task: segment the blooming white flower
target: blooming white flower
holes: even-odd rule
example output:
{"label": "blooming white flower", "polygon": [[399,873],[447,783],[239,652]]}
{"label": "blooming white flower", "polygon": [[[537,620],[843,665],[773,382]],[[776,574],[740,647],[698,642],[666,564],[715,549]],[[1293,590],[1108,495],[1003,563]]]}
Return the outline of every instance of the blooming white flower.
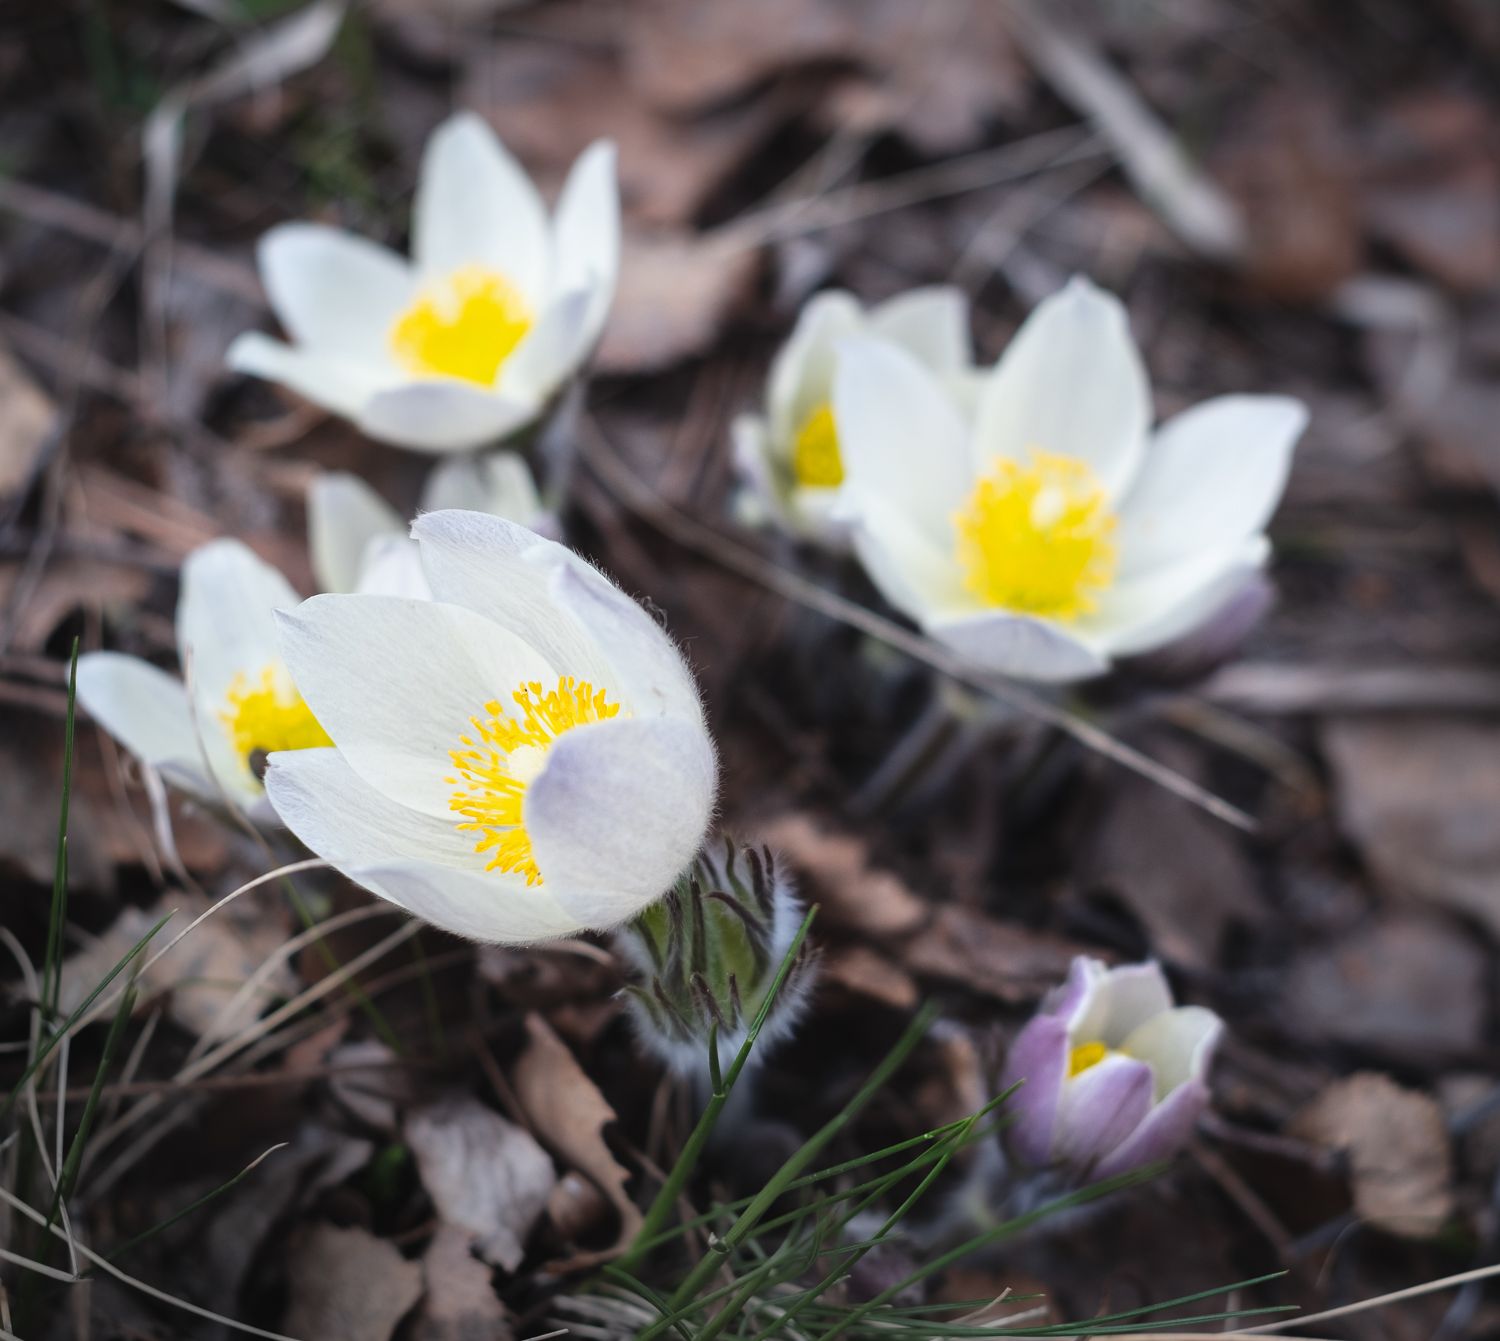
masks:
{"label": "blooming white flower", "polygon": [[744,500],[752,522],[768,521],[798,537],[839,545],[843,529],[833,514],[845,473],[832,398],[838,346],[849,338],[862,335],[891,343],[903,350],[946,385],[961,389],[972,366],[967,309],[962,291],[947,286],[911,290],[867,310],[848,292],[833,290],[818,293],[803,307],[792,333],[773,360],[767,382],[765,415],[743,415],[733,425],[734,463],[747,492]]}
{"label": "blooming white flower", "polygon": [[[313,479],[307,498],[310,554],[320,591],[425,596],[429,594],[417,543],[410,538],[409,525],[362,478],[343,472],[327,472]],[[528,466],[518,453],[508,451],[455,458],[432,469],[422,493],[420,511],[466,508],[501,517],[555,539],[559,521],[544,508]]]}
{"label": "blooming white flower", "polygon": [[434,600],[367,594],[316,596],[280,618],[285,661],[335,747],[273,755],[266,786],[279,816],[306,845],[365,888],[450,931],[488,941],[523,943],[621,923],[666,892],[698,852],[712,811],[716,782],[715,756],[691,674],[671,640],[642,608],[569,550],[502,519],[466,510],[421,515],[413,525]]}
{"label": "blooming white flower", "polygon": [[1017,1118],[1006,1134],[1010,1149],[1029,1165],[1063,1167],[1077,1179],[1110,1177],[1173,1155],[1188,1140],[1209,1100],[1207,1073],[1223,1029],[1221,1018],[1202,1006],[1175,1006],[1168,984],[1155,962],[1112,968],[1081,955],[1073,960],[1067,981],[1052,994],[1009,1049],[1001,1087],[1020,1086],[1008,1108]]}
{"label": "blooming white flower", "polygon": [[271,305],[294,342],[289,346],[256,332],[240,335],[227,354],[230,367],[280,382],[323,407],[351,419],[370,437],[433,453],[471,448],[500,439],[532,423],[588,354],[603,327],[616,283],[621,241],[613,145],[598,141],[580,156],[566,181],[552,220],[526,173],[477,115],[460,112],[434,131],[425,151],[414,207],[411,263],[367,240],[321,225],[298,223],[275,227],[261,241],[258,260]]}
{"label": "blooming white flower", "polygon": [[846,475],[841,504],[853,528],[854,549],[883,595],[931,634],[980,666],[1036,680],[1075,680],[1102,673],[1113,659],[1163,646],[1208,618],[1264,563],[1270,547],[1262,532],[1285,487],[1293,447],[1307,420],[1305,406],[1286,396],[1229,395],[1194,406],[1151,433],[1152,409],[1147,377],[1119,301],[1078,278],[1030,315],[980,389],[972,425],[922,364],[886,343],[851,341],[840,352],[833,396]]}
{"label": "blooming white flower", "polygon": [[176,786],[208,804],[237,804],[258,820],[271,820],[261,780],[269,753],[326,746],[330,741],[296,690],[280,654],[274,611],[295,606],[300,598],[283,576],[239,542],[222,538],[197,549],[184,561],[176,623],[179,657],[189,684],[139,658],[112,652],[89,653],[78,659],[77,697],[89,714],[128,750]]}

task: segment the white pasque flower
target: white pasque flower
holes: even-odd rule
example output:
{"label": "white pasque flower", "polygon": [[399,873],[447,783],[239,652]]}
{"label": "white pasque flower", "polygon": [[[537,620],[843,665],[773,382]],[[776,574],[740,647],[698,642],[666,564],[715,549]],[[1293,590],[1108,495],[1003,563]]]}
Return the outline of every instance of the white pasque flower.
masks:
{"label": "white pasque flower", "polygon": [[584,151],[569,174],[551,219],[527,174],[477,115],[461,112],[436,129],[426,147],[414,204],[411,263],[375,243],[326,226],[296,222],[272,229],[259,244],[260,271],[272,307],[292,339],[290,346],[257,332],[242,334],[228,350],[230,367],[279,382],[325,408],[347,417],[372,438],[431,453],[467,449],[498,440],[530,424],[587,356],[603,328],[616,283],[621,241],[613,146],[601,140]]}
{"label": "white pasque flower", "polygon": [[[430,596],[417,543],[410,537],[409,524],[360,477],[344,472],[326,472],[313,479],[307,497],[310,556],[321,592],[363,592],[420,597]],[[504,451],[481,455],[456,457],[433,468],[422,491],[420,512],[465,508],[498,516],[555,539],[559,528],[558,519],[544,508],[528,465],[517,452]]]}
{"label": "white pasque flower", "polygon": [[838,544],[842,529],[833,514],[845,475],[832,398],[838,347],[849,338],[862,335],[896,345],[960,395],[972,363],[966,300],[960,290],[948,286],[913,289],[866,310],[851,293],[835,290],[820,292],[805,305],[790,336],[774,358],[767,381],[765,415],[742,415],[733,424],[734,461],[747,492],[744,501],[753,521],[767,521],[802,538]]}
{"label": "white pasque flower", "polygon": [[1119,301],[1080,278],[1037,306],[980,388],[972,424],[935,378],[914,359],[882,342],[852,341],[841,351],[833,395],[846,473],[841,502],[861,561],[886,598],[932,635],[981,667],[1025,678],[1066,682],[1102,673],[1113,658],[1162,647],[1213,615],[1264,563],[1270,549],[1263,530],[1285,487],[1293,447],[1308,418],[1301,402],[1282,396],[1229,395],[1198,404],[1153,431],[1148,380]]}
{"label": "white pasque flower", "polygon": [[280,653],[274,611],[295,606],[300,598],[283,576],[238,541],[221,538],[194,551],[183,563],[176,627],[179,656],[188,684],[140,658],[113,652],[88,653],[78,659],[77,698],[90,715],[124,747],[174,785],[206,803],[240,805],[256,820],[270,820],[262,779],[268,754],[326,746],[331,742],[295,688]]}
{"label": "white pasque flower", "polygon": [[604,576],[564,547],[502,519],[470,511],[440,511],[420,516],[413,527],[434,600],[362,594],[316,596],[280,618],[285,659],[334,747],[273,755],[266,785],[280,819],[313,851],[370,891],[447,930],[491,942],[522,943],[620,924],[665,893],[698,852],[713,809],[717,766],[693,679],[676,646],[651,617]]}

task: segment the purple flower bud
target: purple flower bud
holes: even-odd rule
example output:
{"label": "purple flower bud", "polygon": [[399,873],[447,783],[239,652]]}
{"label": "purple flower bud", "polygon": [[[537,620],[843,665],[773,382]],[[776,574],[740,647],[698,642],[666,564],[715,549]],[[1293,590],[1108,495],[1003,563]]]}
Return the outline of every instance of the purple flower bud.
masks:
{"label": "purple flower bud", "polygon": [[1022,1084],[1009,1106],[1016,1119],[1007,1134],[1012,1155],[1035,1167],[1056,1167],[1078,1180],[1108,1178],[1174,1154],[1187,1141],[1209,1099],[1206,1076],[1223,1027],[1219,1016],[1200,1006],[1176,1007],[1162,972],[1155,962],[1110,969],[1094,958],[1075,957],[1067,978],[1019,1034],[1008,1055],[1002,1085]]}

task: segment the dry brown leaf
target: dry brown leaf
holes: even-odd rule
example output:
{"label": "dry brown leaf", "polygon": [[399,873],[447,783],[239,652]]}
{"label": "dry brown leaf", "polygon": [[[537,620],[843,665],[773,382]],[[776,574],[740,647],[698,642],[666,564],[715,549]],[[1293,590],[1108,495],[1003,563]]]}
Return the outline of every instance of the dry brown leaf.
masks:
{"label": "dry brown leaf", "polygon": [[806,903],[817,903],[821,923],[878,937],[906,935],[919,927],[929,914],[929,907],[893,873],[872,868],[868,863],[868,849],[860,838],[823,829],[807,815],[792,812],[760,827],[758,836],[804,878],[801,892]]}
{"label": "dry brown leaf", "polygon": [[[240,996],[240,989],[286,941],[286,926],[279,918],[265,916],[265,906],[245,897],[201,924],[139,978],[144,996],[169,993],[168,1017],[197,1037],[216,1040],[230,1037],[250,1024],[272,1001],[295,990],[296,982],[290,966],[284,962],[262,976],[253,989]],[[126,907],[107,931],[64,960],[61,971],[60,1008],[71,1012],[135,943],[167,912],[177,910],[148,948],[145,958],[163,947],[211,905],[205,898],[176,890],[149,908]]]}
{"label": "dry brown leaf", "polygon": [[1001,923],[965,906],[943,906],[931,924],[902,945],[904,963],[915,973],[959,982],[975,991],[1015,1004],[1035,1001],[1064,978],[1072,958],[1084,948],[1051,935],[1010,924]]}
{"label": "dry brown leaf", "polygon": [[1295,959],[1281,999],[1289,1027],[1318,1044],[1332,1041],[1351,1044],[1391,1060],[1419,1064],[1478,1052],[1484,1045],[1489,973],[1488,957],[1475,937],[1444,919],[1414,912],[1385,918],[1352,934],[1344,934],[1328,947],[1309,948]]}
{"label": "dry brown leaf", "polygon": [[620,1226],[616,1249],[623,1247],[638,1230],[642,1216],[626,1192],[630,1174],[617,1161],[603,1138],[604,1128],[618,1119],[615,1112],[555,1032],[538,1014],[526,1015],[528,1045],[517,1061],[510,1078],[532,1128],[568,1166],[586,1175],[603,1192],[617,1212]]}
{"label": "dry brown leaf", "polygon": [[411,1112],[404,1123],[404,1136],[415,1157],[423,1183],[442,1221],[466,1230],[484,1259],[513,1273],[524,1259],[526,1241],[546,1206],[557,1179],[551,1159],[528,1131],[510,1122],[470,1096],[443,1099]]}
{"label": "dry brown leaf", "polygon": [[1457,716],[1409,715],[1334,719],[1324,725],[1320,741],[1336,776],[1334,790],[1342,828],[1364,857],[1378,881],[1391,895],[1423,897],[1484,922],[1495,937],[1500,937],[1500,749],[1500,726]]}
{"label": "dry brown leaf", "polygon": [[891,961],[865,945],[851,945],[826,953],[822,959],[818,975],[824,982],[833,984],[897,1010],[906,1010],[915,1007],[920,997],[919,989],[910,975]]}
{"label": "dry brown leaf", "polygon": [[700,237],[678,232],[625,232],[619,284],[609,320],[595,358],[595,367],[606,373],[639,373],[663,369],[707,350],[736,305],[748,289],[759,265],[759,251],[740,246],[733,238]]}
{"label": "dry brown leaf", "polygon": [[1395,1235],[1426,1239],[1439,1231],[1453,1212],[1452,1151],[1440,1107],[1429,1095],[1402,1088],[1384,1074],[1364,1072],[1336,1081],[1291,1121],[1289,1133],[1346,1154],[1355,1209],[1362,1219]]}
{"label": "dry brown leaf", "polygon": [[[17,652],[40,653],[66,619],[77,611],[135,605],[144,599],[152,585],[152,574],[146,569],[110,561],[75,558],[61,558],[50,561],[18,610],[10,645]],[[0,563],[0,603],[9,603],[15,583],[25,568],[21,563]]]}
{"label": "dry brown leaf", "polygon": [[412,1328],[412,1341],[509,1341],[514,1335],[512,1316],[494,1293],[490,1269],[471,1255],[469,1233],[449,1224],[439,1224],[422,1258],[422,1268],[426,1286],[422,1304]]}
{"label": "dry brown leaf", "polygon": [[[1106,813],[1095,830],[1083,865],[1085,886],[1106,888],[1126,905],[1146,929],[1154,952],[1166,960],[1199,970],[1216,966],[1223,937],[1232,923],[1254,921],[1263,912],[1250,866],[1231,830],[1158,788],[1124,785],[1116,788]],[[1179,767],[1179,761],[1165,757],[1163,761]]]}
{"label": "dry brown leaf", "polygon": [[20,491],[30,480],[56,416],[56,410],[51,400],[4,347],[0,347],[0,500],[8,499]]}
{"label": "dry brown leaf", "polygon": [[317,1224],[295,1232],[287,1248],[288,1305],[281,1329],[296,1337],[345,1341],[389,1341],[401,1320],[422,1294],[422,1267],[404,1258],[394,1245],[359,1228]]}

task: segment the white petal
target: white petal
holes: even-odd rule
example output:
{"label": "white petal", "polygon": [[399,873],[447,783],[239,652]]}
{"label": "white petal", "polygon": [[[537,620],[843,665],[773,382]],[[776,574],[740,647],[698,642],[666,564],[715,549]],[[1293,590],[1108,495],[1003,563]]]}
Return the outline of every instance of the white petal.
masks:
{"label": "white petal", "polygon": [[77,699],[88,714],[130,753],[154,768],[172,762],[201,768],[201,757],[185,688],[179,680],[140,658],[109,652],[98,652],[79,656],[77,678]]}
{"label": "white petal", "polygon": [[1067,682],[1090,678],[1104,672],[1109,666],[1100,650],[1060,624],[1042,618],[997,611],[986,611],[969,614],[942,616],[925,621],[925,632],[981,669],[1020,679],[1047,682]]}
{"label": "white petal", "polygon": [[1140,462],[1151,414],[1149,383],[1120,301],[1081,278],[1076,278],[1059,293],[1043,301],[1022,325],[983,388],[976,427],[977,469],[986,470],[996,457],[1024,461],[1033,450],[1083,460],[1096,472],[1110,496],[1117,496],[1132,482]]}
{"label": "white petal", "polygon": [[392,801],[365,783],[333,749],[284,752],[272,755],[266,790],[282,822],[309,848],[356,882],[412,913],[454,934],[503,943],[524,943],[579,931],[578,921],[562,911],[545,887],[527,887],[521,877],[483,870],[484,859],[473,852],[472,836],[461,833],[452,822],[422,814]]}
{"label": "white petal", "polygon": [[772,457],[772,448],[767,420],[755,415],[744,414],[736,417],[731,424],[732,459],[736,475],[763,510],[777,525],[785,527],[787,519],[777,466]]}
{"label": "white petal", "polygon": [[852,295],[840,290],[827,290],[816,294],[803,308],[788,340],[773,359],[768,377],[766,405],[772,451],[788,455],[798,429],[813,412],[832,398],[838,344],[861,331],[864,319],[860,305]]}
{"label": "white petal", "polygon": [[493,393],[478,386],[447,379],[415,382],[377,392],[362,405],[356,417],[360,429],[374,439],[417,450],[432,452],[470,450],[503,440],[532,421],[538,413],[538,405]]}
{"label": "white petal", "polygon": [[951,543],[953,515],[972,488],[973,476],[964,427],[953,404],[934,377],[906,352],[892,345],[866,339],[852,339],[841,345],[834,383],[834,409],[845,473],[845,491],[880,499],[897,508],[940,549]]}
{"label": "white petal", "polygon": [[1114,656],[1131,655],[1160,647],[1210,619],[1267,560],[1270,543],[1262,536],[1243,541],[1231,549],[1196,555],[1118,584],[1102,597],[1098,611],[1087,619],[1086,631]]}
{"label": "white petal", "polygon": [[967,298],[961,289],[950,286],[932,286],[906,291],[871,309],[868,318],[869,334],[901,346],[936,374],[957,374],[968,368],[972,361]]}
{"label": "white petal", "polygon": [[545,513],[532,474],[522,455],[515,451],[503,450],[483,455],[456,457],[434,468],[423,490],[421,510],[425,512],[454,509],[481,511],[529,527]]}
{"label": "white petal", "polygon": [[322,592],[349,592],[358,586],[362,562],[369,542],[376,537],[393,534],[404,538],[405,528],[396,512],[361,478],[345,472],[327,472],[316,477],[308,488],[307,501],[310,552],[313,571]]}
{"label": "white petal", "polygon": [[1130,1056],[1149,1062],[1155,1073],[1158,1101],[1187,1080],[1203,1078],[1223,1029],[1222,1021],[1215,1013],[1203,1007],[1186,1006],[1163,1011],[1145,1020],[1125,1037],[1120,1049]]}
{"label": "white petal", "polygon": [[620,202],[616,176],[616,149],[610,141],[598,141],[588,147],[573,165],[557,203],[554,220],[554,263],[551,289],[555,295],[579,290],[589,295],[582,325],[581,349],[585,354],[596,342],[604,326],[616,288],[621,250]]}
{"label": "white petal", "polygon": [[561,385],[581,364],[591,344],[586,326],[592,296],[589,291],[581,289],[562,296],[547,307],[497,372],[495,388],[500,394],[538,404],[546,402]]}
{"label": "white petal", "polygon": [[419,547],[404,534],[380,536],[371,540],[362,559],[355,591],[362,594],[385,595],[430,601],[432,594],[421,560]]}
{"label": "white petal", "polygon": [[176,623],[179,653],[190,687],[215,714],[237,674],[254,680],[266,667],[279,665],[280,655],[274,611],[293,608],[300,599],[283,575],[237,540],[220,539],[194,550],[183,563]]}
{"label": "white petal", "polygon": [[523,683],[556,681],[556,673],[523,638],[470,611],[441,603],[376,595],[316,596],[281,618],[282,648],[299,690],[350,766],[372,786],[397,802],[439,816],[448,816],[453,768],[448,754],[471,729],[470,718],[485,716],[485,704],[496,699],[509,709],[511,692]]}
{"label": "white petal", "polygon": [[363,405],[387,383],[379,368],[325,352],[294,348],[259,332],[246,332],[235,338],[226,355],[226,363],[232,370],[277,382],[322,408],[352,419],[357,418]]}
{"label": "white petal", "polygon": [[623,921],[666,892],[699,850],[712,812],[717,780],[713,746],[702,726],[680,720],[619,718],[567,731],[551,749],[546,766],[527,792],[524,814],[539,869],[554,898],[585,925],[596,929]]}
{"label": "white petal", "polygon": [[415,278],[407,262],[382,246],[340,230],[316,224],[294,223],[274,227],[262,239],[258,248],[260,271],[273,311],[296,343],[317,351],[389,368],[391,364],[389,330],[415,294]]}
{"label": "white petal", "polygon": [[1153,962],[1111,968],[1099,978],[1087,1001],[1074,1016],[1070,1031],[1075,1044],[1100,1040],[1110,1047],[1118,1049],[1129,1035],[1141,1025],[1173,1007],[1172,994],[1159,965]]}
{"label": "white petal", "polygon": [[620,690],[611,665],[597,639],[570,615],[558,609],[554,589],[558,569],[585,565],[572,551],[507,520],[470,511],[453,510],[423,514],[413,524],[412,533],[421,547],[423,561],[435,598],[479,612],[504,628],[519,630],[555,668],[554,675],[568,674],[609,690],[618,701]]}
{"label": "white petal", "polygon": [[444,277],[466,265],[480,265],[504,275],[538,312],[546,302],[551,261],[547,219],[543,203],[528,175],[479,116],[465,111],[450,118],[434,131],[424,151],[412,223],[413,255],[423,279]]}
{"label": "white petal", "polygon": [[1288,397],[1236,395],[1214,399],[1187,410],[1160,427],[1149,446],[1139,475],[1120,507],[1119,543],[1122,576],[1140,574],[1186,555],[1253,536],[1264,529],[1286,486],[1294,444],[1307,424],[1306,406]]}
{"label": "white petal", "polygon": [[845,500],[839,511],[847,517],[851,541],[865,571],[888,602],[919,623],[969,603],[953,556],[911,522],[896,500],[872,495],[854,495]]}

